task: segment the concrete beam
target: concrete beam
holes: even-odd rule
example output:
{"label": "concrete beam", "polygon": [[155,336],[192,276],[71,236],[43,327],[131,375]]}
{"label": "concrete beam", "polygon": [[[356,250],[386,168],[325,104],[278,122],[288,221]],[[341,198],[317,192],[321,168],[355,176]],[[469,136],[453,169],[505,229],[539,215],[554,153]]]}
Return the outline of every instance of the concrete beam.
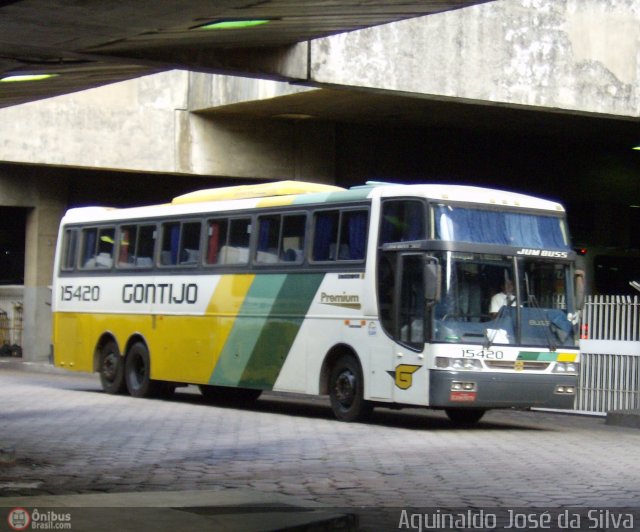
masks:
{"label": "concrete beam", "polygon": [[277,82],[172,71],[48,100],[5,109],[0,112],[0,161],[99,169],[261,179],[298,178],[334,182],[334,126],[326,123],[311,124],[281,119],[251,119],[209,114],[200,111],[240,102],[250,98],[263,99],[313,90]]}
{"label": "concrete beam", "polygon": [[308,64],[308,45],[306,41],[286,46],[221,48],[203,46],[197,49],[192,48],[168,47],[129,51],[126,58],[121,59],[131,62],[131,58],[140,59],[143,64],[147,63],[162,68],[172,64],[181,69],[186,64],[191,71],[213,72],[225,75],[251,77],[276,80],[291,80],[306,79]]}
{"label": "concrete beam", "polygon": [[175,110],[187,109],[188,72],[173,71],[72,94],[0,110],[0,160],[10,162],[152,172],[173,172],[175,168],[174,152],[175,134]]}
{"label": "concrete beam", "polygon": [[178,170],[183,173],[236,177],[272,179],[297,179],[331,183],[335,182],[335,140],[334,125],[327,123],[311,123],[303,121],[254,119],[236,116],[213,116],[184,113],[178,146],[180,166]]}
{"label": "concrete beam", "polygon": [[189,111],[198,112],[213,110],[220,107],[226,107],[241,103],[258,102],[318,90],[314,88],[271,80],[253,79],[242,77],[203,74],[192,72],[189,79]]}
{"label": "concrete beam", "polygon": [[422,97],[465,99],[490,104],[536,107],[582,113],[597,113],[638,118],[640,106],[640,46],[640,11],[635,0],[503,0],[445,13],[407,20],[311,41],[310,81],[319,85],[359,87],[376,90],[409,93]]}

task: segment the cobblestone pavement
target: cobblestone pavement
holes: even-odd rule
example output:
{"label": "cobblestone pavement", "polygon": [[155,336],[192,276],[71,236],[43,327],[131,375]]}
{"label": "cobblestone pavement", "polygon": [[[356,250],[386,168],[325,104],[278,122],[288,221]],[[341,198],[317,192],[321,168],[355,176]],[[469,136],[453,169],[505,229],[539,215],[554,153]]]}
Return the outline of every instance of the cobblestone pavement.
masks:
{"label": "cobblestone pavement", "polygon": [[283,494],[338,507],[547,507],[570,506],[595,507],[640,507],[640,430],[605,425],[604,418],[536,412],[492,411],[474,428],[454,428],[441,413],[416,409],[397,411],[377,408],[369,424],[348,424],[333,420],[327,400],[266,394],[252,407],[243,409],[206,404],[194,387],[179,390],[171,400],[149,400],[103,394],[96,375],[27,371],[0,364],[0,449],[15,449],[15,460],[0,460],[0,496],[143,491],[218,489],[238,487]]}

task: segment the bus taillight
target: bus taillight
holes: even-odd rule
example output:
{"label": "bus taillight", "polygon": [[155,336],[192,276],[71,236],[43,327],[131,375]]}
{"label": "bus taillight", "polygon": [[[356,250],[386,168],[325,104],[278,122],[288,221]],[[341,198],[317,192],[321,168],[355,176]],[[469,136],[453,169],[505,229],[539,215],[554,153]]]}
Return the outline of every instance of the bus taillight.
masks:
{"label": "bus taillight", "polygon": [[583,339],[589,339],[589,328],[588,324],[583,324],[581,327],[581,333],[580,338]]}

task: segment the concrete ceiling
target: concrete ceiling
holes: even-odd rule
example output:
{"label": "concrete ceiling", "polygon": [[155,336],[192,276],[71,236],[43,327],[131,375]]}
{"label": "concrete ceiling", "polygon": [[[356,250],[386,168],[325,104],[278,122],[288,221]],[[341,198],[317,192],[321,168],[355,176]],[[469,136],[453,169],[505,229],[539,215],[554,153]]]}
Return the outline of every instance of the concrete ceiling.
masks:
{"label": "concrete ceiling", "polygon": [[[328,35],[484,3],[489,0],[303,0],[185,0],[178,2],[155,0],[102,0],[98,1],[66,0],[0,0],[0,78],[13,74],[52,73],[57,77],[39,81],[0,83],[0,108],[98,86],[174,68],[232,74],[248,74],[277,78],[277,72],[261,71],[253,58],[279,54],[293,44]],[[197,28],[206,23],[231,19],[267,19],[269,23],[248,29],[207,31]]]}

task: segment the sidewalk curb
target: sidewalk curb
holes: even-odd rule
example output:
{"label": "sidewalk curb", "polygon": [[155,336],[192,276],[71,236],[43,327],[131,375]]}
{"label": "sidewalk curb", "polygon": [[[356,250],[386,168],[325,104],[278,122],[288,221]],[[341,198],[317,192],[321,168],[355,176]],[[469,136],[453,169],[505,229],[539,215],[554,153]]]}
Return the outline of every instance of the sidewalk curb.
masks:
{"label": "sidewalk curb", "polygon": [[223,490],[207,491],[129,492],[119,493],[59,495],[24,497],[0,497],[0,507],[10,512],[12,508],[43,515],[53,512],[70,522],[74,530],[109,532],[113,530],[130,531],[151,530],[159,532],[182,530],[241,530],[245,532],[266,532],[286,530],[322,532],[339,530],[343,532],[357,531],[358,519],[355,513],[344,513],[317,503],[299,500],[294,497],[274,493],[266,494],[252,489],[228,488]]}
{"label": "sidewalk curb", "polygon": [[640,409],[630,409],[626,410],[608,411],[605,424],[612,426],[617,426],[640,429]]}
{"label": "sidewalk curb", "polygon": [[42,373],[57,374],[62,375],[69,374],[69,371],[65,369],[55,367],[50,362],[28,362],[18,358],[4,357],[0,357],[0,371],[6,369],[6,370],[23,371]]}

